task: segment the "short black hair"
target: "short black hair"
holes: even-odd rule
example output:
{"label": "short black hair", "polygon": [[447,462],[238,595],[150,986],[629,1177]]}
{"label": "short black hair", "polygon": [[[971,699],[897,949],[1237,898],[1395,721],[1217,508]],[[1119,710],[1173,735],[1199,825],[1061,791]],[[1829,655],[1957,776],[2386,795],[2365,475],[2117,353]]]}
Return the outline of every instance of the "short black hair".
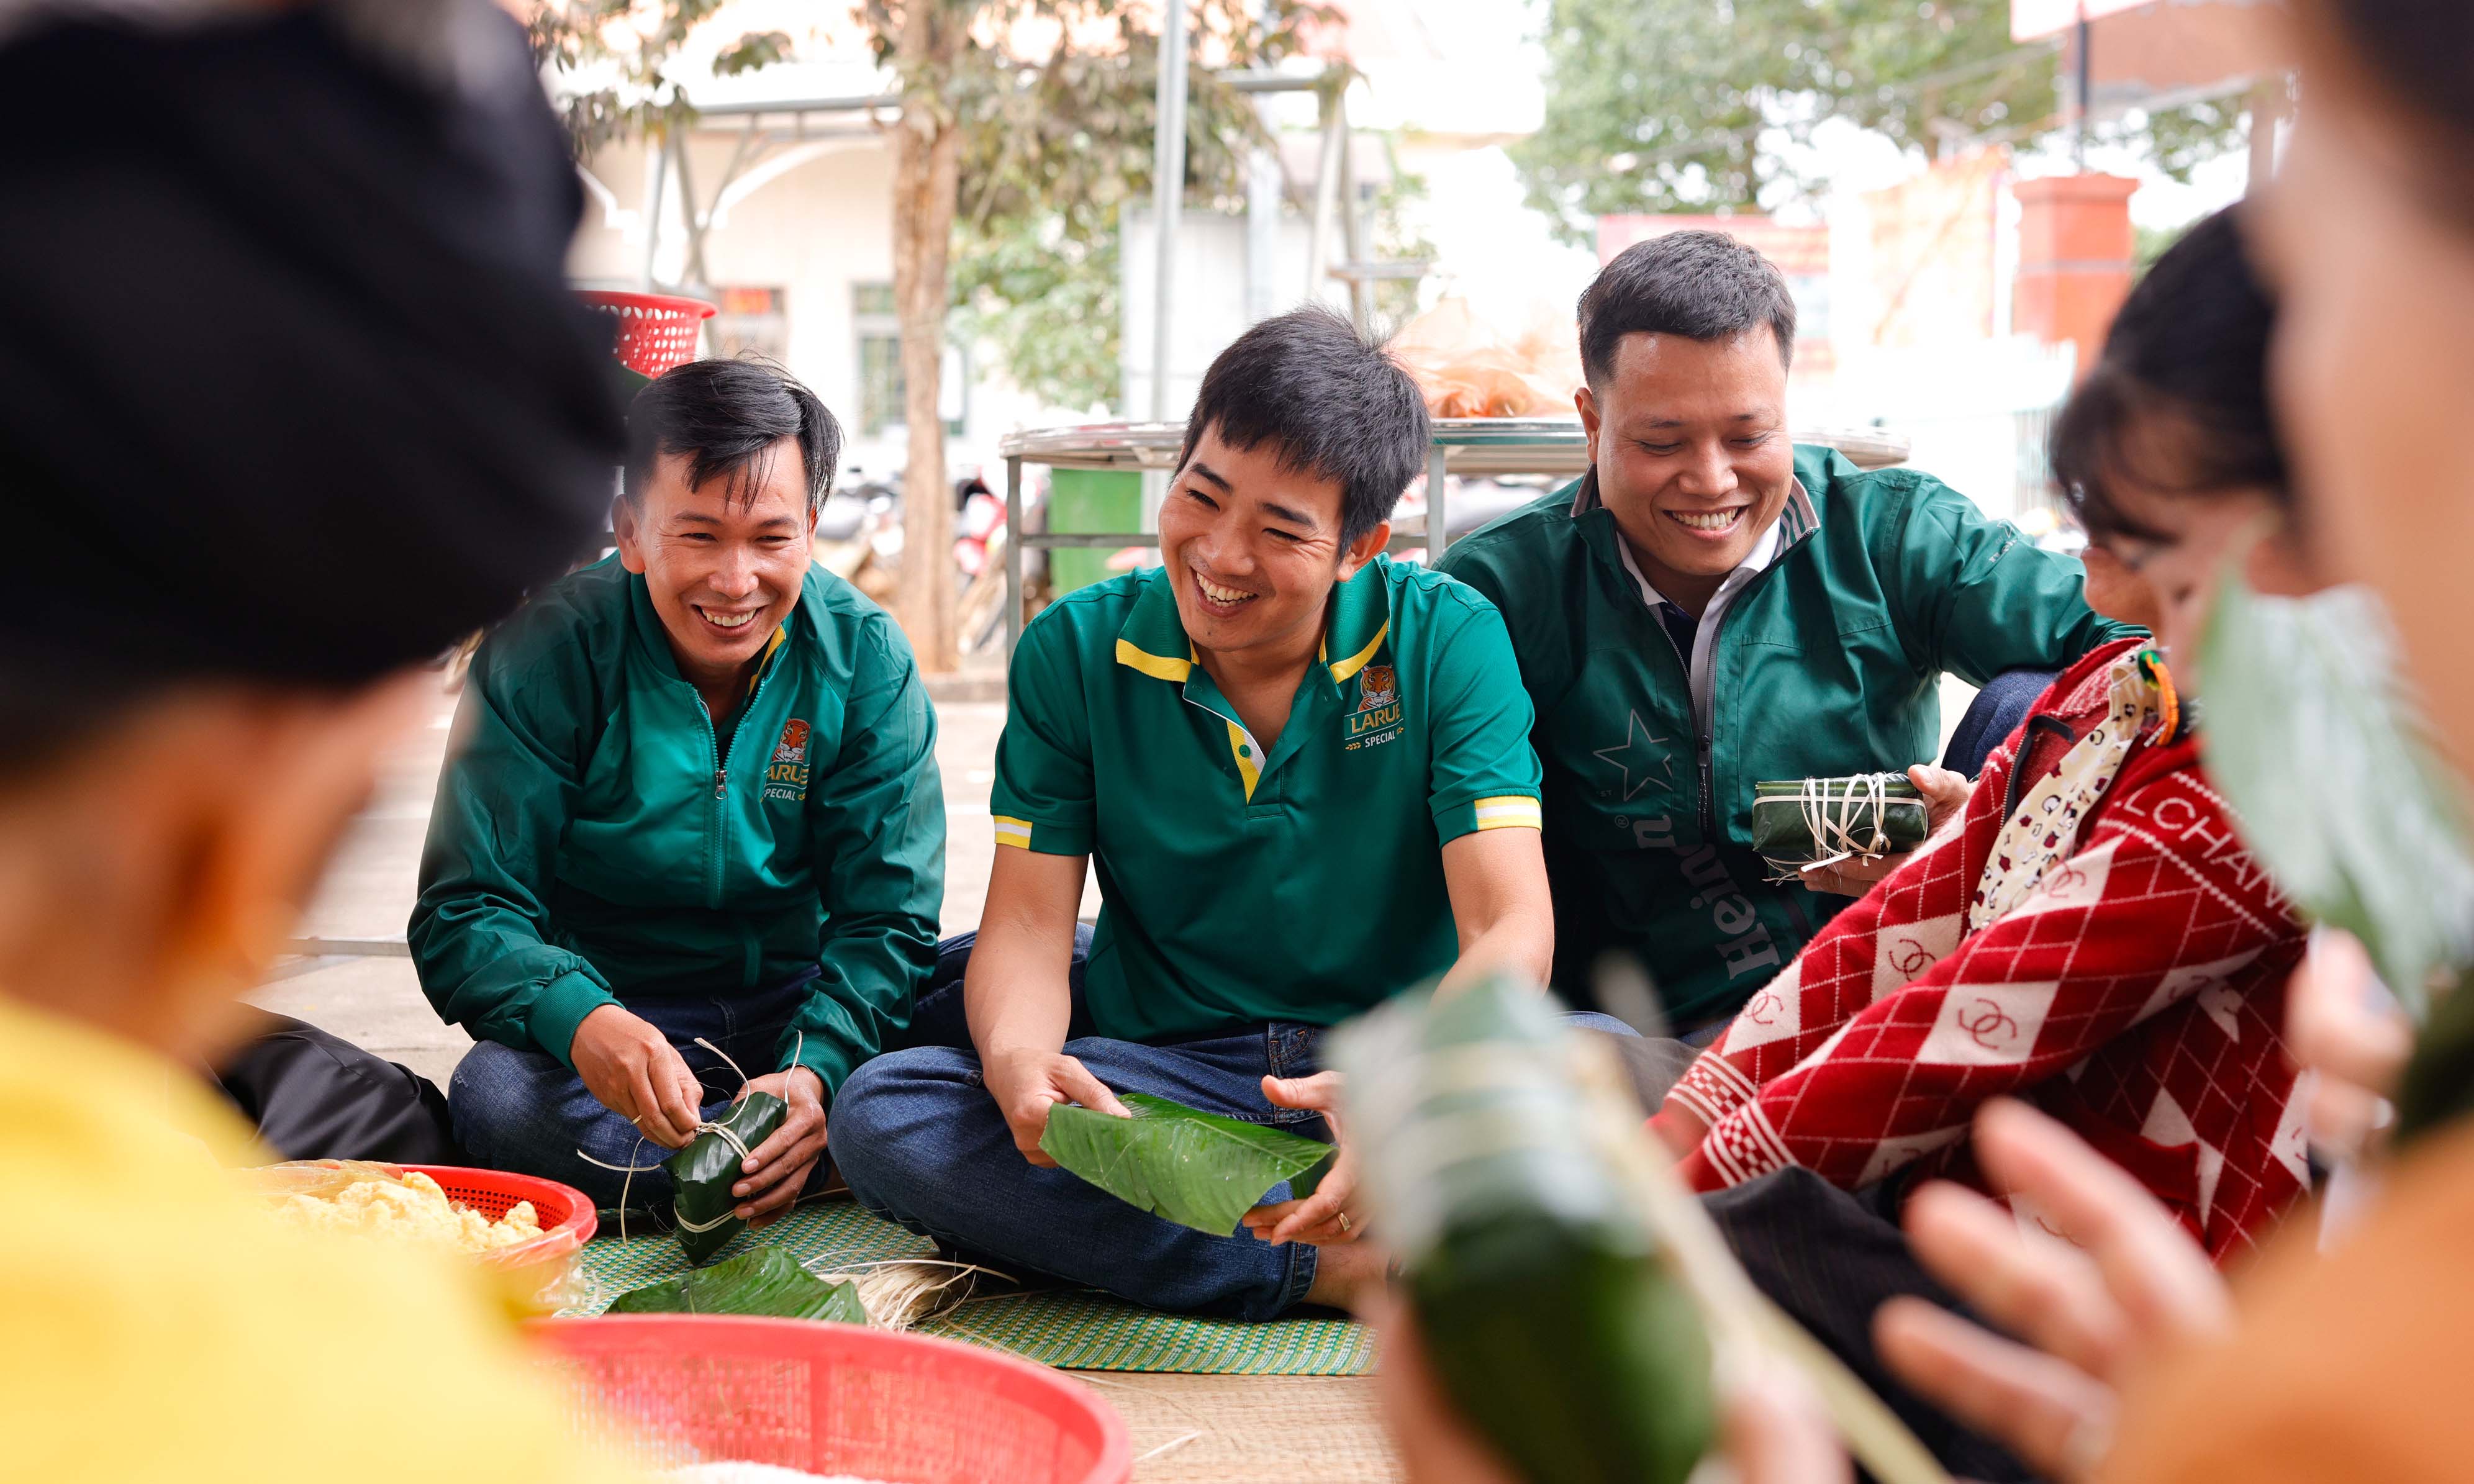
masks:
{"label": "short black hair", "polygon": [[1797,321],[1796,306],[1783,273],[1758,251],[1722,232],[1687,229],[1637,243],[1608,261],[1578,301],[1579,348],[1586,377],[1595,387],[1611,375],[1619,342],[1626,335],[1640,332],[1673,334],[1703,342],[1730,339],[1766,324],[1772,330],[1783,365],[1791,366]]}
{"label": "short black hair", "polygon": [[1177,468],[1185,468],[1204,432],[1215,427],[1221,440],[1241,451],[1274,444],[1284,469],[1333,480],[1343,487],[1341,544],[1345,548],[1389,519],[1405,488],[1423,467],[1430,441],[1430,425],[1422,392],[1380,342],[1364,337],[1346,318],[1324,305],[1307,305],[1259,322],[1222,351],[1203,377],[1187,425]]}
{"label": "short black hair", "polygon": [[754,358],[692,360],[671,369],[637,391],[628,410],[624,494],[630,501],[639,500],[660,455],[690,455],[689,485],[695,490],[716,476],[726,479],[730,500],[751,500],[769,474],[769,451],[782,438],[795,438],[803,457],[809,515],[819,512],[836,474],[843,435],[838,422],[811,390],[777,367]]}
{"label": "short black hair", "polygon": [[2268,363],[2274,322],[2273,303],[2252,268],[2242,236],[2237,207],[2198,221],[2152,265],[2129,294],[2110,328],[2100,357],[2056,419],[2049,447],[2054,474],[2068,503],[2090,535],[2155,539],[2158,534],[2122,513],[2113,491],[2124,478],[2165,494],[2198,495],[2247,488],[2263,491],[2290,510],[2292,504],[2288,459],[2269,400]]}

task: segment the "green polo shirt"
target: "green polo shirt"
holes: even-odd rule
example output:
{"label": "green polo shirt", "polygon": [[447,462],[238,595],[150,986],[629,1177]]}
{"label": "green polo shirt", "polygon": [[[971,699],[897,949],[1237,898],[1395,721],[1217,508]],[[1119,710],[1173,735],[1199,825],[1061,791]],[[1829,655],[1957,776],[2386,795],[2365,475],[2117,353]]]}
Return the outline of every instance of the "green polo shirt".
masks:
{"label": "green polo shirt", "polygon": [[1164,569],[1134,572],[1075,592],[1044,610],[1025,631],[1009,674],[1009,716],[998,747],[991,810],[999,845],[1093,859],[1104,902],[1084,981],[1089,1013],[1100,1035],[1158,1043],[1225,1034],[1277,1020],[1330,1026],[1451,966],[1458,945],[1441,862],[1442,844],[1480,829],[1539,826],[1539,767],[1528,739],[1534,718],[1501,616],[1475,590],[1424,568],[1378,557],[1335,592],[1322,652],[1301,679],[1288,722],[1266,755],[1194,655]]}

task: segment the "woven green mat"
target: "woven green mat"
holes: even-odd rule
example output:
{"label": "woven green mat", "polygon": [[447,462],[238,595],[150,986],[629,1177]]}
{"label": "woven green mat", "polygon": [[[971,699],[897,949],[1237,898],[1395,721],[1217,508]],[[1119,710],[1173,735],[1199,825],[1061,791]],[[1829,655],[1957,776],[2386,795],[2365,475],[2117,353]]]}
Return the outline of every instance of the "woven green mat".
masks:
{"label": "woven green mat", "polygon": [[[1044,1290],[1012,1294],[991,1284],[954,1312],[921,1326],[919,1331],[995,1348],[1060,1368],[1132,1372],[1282,1375],[1354,1375],[1373,1371],[1373,1349],[1363,1326],[1343,1319],[1301,1318],[1251,1323],[1158,1313],[1091,1290]],[[934,1244],[842,1199],[809,1202],[761,1234],[742,1234],[723,1254],[735,1255],[758,1240],[776,1243],[817,1270],[874,1259],[934,1256]],[[569,1317],[597,1314],[622,1292],[689,1269],[675,1239],[664,1232],[620,1239],[614,1227],[585,1247],[578,1263],[573,1302],[560,1312]]]}

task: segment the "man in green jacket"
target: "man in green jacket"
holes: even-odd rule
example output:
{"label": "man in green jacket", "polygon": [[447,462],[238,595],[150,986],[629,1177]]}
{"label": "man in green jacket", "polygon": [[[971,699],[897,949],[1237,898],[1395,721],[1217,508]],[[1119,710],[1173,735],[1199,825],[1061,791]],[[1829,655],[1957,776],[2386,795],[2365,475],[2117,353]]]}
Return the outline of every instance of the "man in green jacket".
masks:
{"label": "man in green jacket", "polygon": [[[1777,974],[1845,900],[1801,883],[1778,884],[1749,846],[1755,783],[1908,768],[1932,757],[1939,729],[1937,683],[1945,670],[1978,685],[2011,669],[2054,670],[2126,630],[2088,609],[2078,562],[2041,549],[1931,476],[1905,468],[1861,473],[1835,451],[1791,444],[1784,398],[1796,314],[1782,274],[1757,252],[1716,232],[1682,231],[1632,247],[1608,263],[1578,304],[1585,387],[1576,395],[1593,466],[1580,482],[1498,520],[1451,548],[1443,569],[1489,596],[1505,617],[1537,717],[1547,860],[1557,913],[1556,985],[1588,1005],[1591,968],[1611,951],[1636,956],[1651,974],[1679,1033],[1712,1028]],[[1965,780],[1927,769],[1917,781],[1954,804]]]}
{"label": "man in green jacket", "polygon": [[[456,1069],[448,1097],[458,1141],[484,1164],[568,1180],[607,1205],[619,1202],[625,1176],[594,1165],[652,1166],[746,1086],[785,1097],[788,1119],[744,1161],[740,1214],[767,1220],[823,1176],[828,1104],[846,1076],[902,1030],[934,961],[945,832],[932,711],[905,639],[882,609],[810,561],[811,533],[838,455],[839,427],[813,392],[761,364],[707,359],[676,368],[639,392],[630,410],[625,496],[613,507],[618,554],[549,586],[485,642],[474,659],[432,817],[408,939],[424,990],[441,1014],[482,1039]],[[630,1204],[657,1204],[668,1187],[659,1171],[634,1176]]]}

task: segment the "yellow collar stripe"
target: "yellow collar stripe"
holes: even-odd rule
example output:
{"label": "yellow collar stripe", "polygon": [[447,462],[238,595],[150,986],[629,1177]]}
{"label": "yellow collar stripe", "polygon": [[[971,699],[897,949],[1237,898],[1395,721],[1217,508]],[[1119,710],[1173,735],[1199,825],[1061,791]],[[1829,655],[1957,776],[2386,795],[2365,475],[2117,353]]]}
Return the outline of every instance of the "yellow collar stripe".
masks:
{"label": "yellow collar stripe", "polygon": [[1260,776],[1262,761],[1260,751],[1245,729],[1232,722],[1227,725],[1233,761],[1238,768],[1246,796],[1249,802]]}
{"label": "yellow collar stripe", "polygon": [[1177,659],[1152,654],[1137,647],[1129,641],[1121,638],[1116,642],[1115,656],[1116,662],[1154,678],[1181,684],[1189,678],[1193,666],[1192,659]]}
{"label": "yellow collar stripe", "polygon": [[1482,798],[1475,801],[1473,807],[1477,831],[1516,827],[1537,829],[1543,827],[1539,800],[1523,795]]}
{"label": "yellow collar stripe", "polygon": [[1344,682],[1358,672],[1374,655],[1388,635],[1388,619],[1370,642],[1355,655],[1328,666],[1334,683]]}
{"label": "yellow collar stripe", "polygon": [[749,678],[747,693],[752,697],[775,655],[787,641],[787,623],[776,627]]}

